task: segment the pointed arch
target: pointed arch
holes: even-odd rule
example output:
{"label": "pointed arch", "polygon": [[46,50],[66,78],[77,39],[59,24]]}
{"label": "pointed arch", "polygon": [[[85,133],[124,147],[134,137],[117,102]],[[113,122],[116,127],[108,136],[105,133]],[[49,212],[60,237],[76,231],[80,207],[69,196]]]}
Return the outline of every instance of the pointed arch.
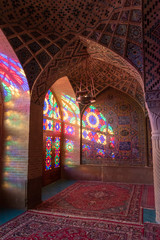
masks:
{"label": "pointed arch", "polygon": [[3,124],[4,130],[4,147],[3,158],[2,180],[2,194],[5,205],[12,207],[23,208],[26,206],[27,190],[28,162],[28,150],[29,128],[29,121],[30,99],[29,88],[27,80],[25,74],[19,61],[8,41],[0,29],[0,82],[2,87],[4,107],[4,120]]}

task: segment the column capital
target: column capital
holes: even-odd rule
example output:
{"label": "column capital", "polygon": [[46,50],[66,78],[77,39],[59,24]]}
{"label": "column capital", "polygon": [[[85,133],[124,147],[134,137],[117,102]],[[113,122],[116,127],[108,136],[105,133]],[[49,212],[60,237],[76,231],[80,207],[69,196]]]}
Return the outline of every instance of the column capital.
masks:
{"label": "column capital", "polygon": [[152,139],[154,135],[155,137],[160,136],[160,90],[154,90],[152,91],[147,91],[145,94],[146,103],[146,107],[148,111],[150,121],[152,130]]}
{"label": "column capital", "polygon": [[147,103],[147,107],[150,109],[155,109],[159,110],[160,113],[160,90],[154,90],[152,91],[146,91],[145,95],[146,103]]}

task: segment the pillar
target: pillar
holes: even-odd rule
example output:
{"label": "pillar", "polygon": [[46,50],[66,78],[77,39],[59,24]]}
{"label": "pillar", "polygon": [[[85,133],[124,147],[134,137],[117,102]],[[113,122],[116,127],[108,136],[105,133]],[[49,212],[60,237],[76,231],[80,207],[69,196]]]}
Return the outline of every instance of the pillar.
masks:
{"label": "pillar", "polygon": [[146,92],[146,106],[148,110],[150,122],[151,124],[152,146],[153,168],[154,186],[155,200],[156,218],[156,222],[159,223],[160,223],[160,90],[158,90],[154,91]]}

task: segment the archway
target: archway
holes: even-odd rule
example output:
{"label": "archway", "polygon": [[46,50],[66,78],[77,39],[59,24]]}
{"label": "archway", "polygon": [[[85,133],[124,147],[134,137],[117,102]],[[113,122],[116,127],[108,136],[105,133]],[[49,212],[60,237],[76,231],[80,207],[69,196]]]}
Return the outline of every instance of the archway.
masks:
{"label": "archway", "polygon": [[[42,158],[43,154],[43,148],[42,150],[43,143],[42,138],[43,140],[42,122],[43,124],[43,103],[47,90],[51,88],[52,85],[58,83],[57,79],[59,79],[67,75],[75,93],[77,87],[79,87],[81,79],[85,77],[83,65],[83,60],[89,57],[89,63],[91,67],[89,72],[94,79],[94,82],[96,86],[96,96],[107,87],[114,87],[128,94],[138,102],[144,107],[144,93],[142,85],[142,79],[140,75],[137,70],[130,66],[130,72],[127,72],[127,67],[125,66],[126,60],[122,58],[115,54],[111,59],[112,51],[108,51],[111,52],[107,59],[99,57],[104,49],[100,47],[100,51],[94,57],[94,52],[91,52],[90,56],[86,53],[88,49],[85,52],[85,57],[79,56],[81,57],[75,56],[80,60],[76,60],[77,64],[73,64],[75,57],[74,55],[67,59],[63,58],[55,60],[44,72],[36,82],[32,91],[31,116],[30,147],[30,155],[29,162],[30,160],[29,169],[29,185],[28,192],[30,196],[29,199],[29,206],[31,207],[35,205],[41,201],[40,194],[41,194],[42,168],[41,168],[43,160]],[[76,173],[76,166],[72,166],[64,165],[63,176],[67,178],[70,177],[77,177],[77,178],[82,176],[82,171]],[[84,174],[83,175],[84,179],[87,179],[90,174],[86,168],[82,165],[79,167],[77,167],[78,172],[82,168]],[[64,85],[61,85],[61,90],[67,88],[67,82],[64,81]],[[63,54],[70,50],[71,45],[70,47],[66,48]],[[93,169],[92,176],[97,174],[92,167],[89,169]],[[38,122],[37,125],[33,124],[36,118]],[[38,166],[35,172],[34,165]],[[135,77],[134,70],[138,79],[138,81]],[[73,48],[77,44],[73,43]],[[124,84],[119,84],[121,80]],[[101,167],[99,167],[99,172],[101,172]],[[102,179],[100,178],[98,176],[96,180]],[[91,181],[96,179],[90,178]],[[36,149],[33,153],[32,149]],[[120,63],[118,68],[118,62]],[[55,89],[55,93],[58,88]],[[84,80],[83,84],[86,80]],[[151,172],[150,178],[152,174]]]}
{"label": "archway", "polygon": [[63,178],[63,172],[64,166],[71,166],[75,165],[80,164],[80,135],[79,137],[80,129],[80,112],[79,107],[76,101],[74,92],[67,77],[63,77],[55,82],[48,91],[45,97],[43,111],[43,142],[44,160],[42,166],[43,177],[42,180],[44,186],[58,179]]}
{"label": "archway", "polygon": [[4,147],[2,159],[2,164],[3,168],[1,169],[2,179],[2,193],[3,203],[1,203],[7,207],[22,208],[26,207],[27,192],[26,194],[27,188],[28,162],[28,146],[29,124],[29,114],[30,102],[29,89],[26,77],[17,57],[14,52],[4,34],[0,30],[0,80],[2,88],[3,96],[4,107],[3,111],[4,117],[3,126],[4,134],[3,143],[2,143]]}
{"label": "archway", "polygon": [[82,118],[82,123],[83,127],[82,132],[82,147],[83,151],[82,164],[91,164],[107,166],[116,166],[114,167],[123,166],[147,166],[148,163],[147,158],[147,147],[146,140],[147,136],[146,131],[145,114],[141,106],[134,100],[126,94],[112,88],[106,88],[97,98],[96,102],[85,109]]}

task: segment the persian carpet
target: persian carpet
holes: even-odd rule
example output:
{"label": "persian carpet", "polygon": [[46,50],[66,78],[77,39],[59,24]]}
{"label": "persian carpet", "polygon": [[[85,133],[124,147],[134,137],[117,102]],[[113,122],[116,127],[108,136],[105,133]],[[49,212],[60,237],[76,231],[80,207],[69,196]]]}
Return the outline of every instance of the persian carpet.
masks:
{"label": "persian carpet", "polygon": [[146,240],[160,240],[160,225],[158,224],[152,224],[148,223],[143,226],[145,226],[144,229],[145,229],[144,238]]}
{"label": "persian carpet", "polygon": [[36,209],[43,211],[65,214],[67,216],[76,216],[91,217],[105,219],[119,220],[127,222],[134,222],[141,223],[142,219],[141,218],[142,215],[141,210],[141,199],[142,195],[143,185],[124,184],[92,182],[83,182],[79,181],[64,190],[48,200],[40,204]]}
{"label": "persian carpet", "polygon": [[53,214],[49,214],[41,213],[33,211],[28,211],[20,216],[5,224],[0,227],[0,239],[3,240],[34,240],[32,239],[41,240],[45,240],[52,239],[57,240],[61,239],[70,240],[116,240],[142,240],[144,235],[144,229],[143,225],[124,223],[106,221],[106,220],[91,219],[72,217],[60,216]]}
{"label": "persian carpet", "polygon": [[155,209],[154,194],[154,189],[153,185],[144,185],[144,189],[142,197],[142,207],[144,208],[148,208]]}

